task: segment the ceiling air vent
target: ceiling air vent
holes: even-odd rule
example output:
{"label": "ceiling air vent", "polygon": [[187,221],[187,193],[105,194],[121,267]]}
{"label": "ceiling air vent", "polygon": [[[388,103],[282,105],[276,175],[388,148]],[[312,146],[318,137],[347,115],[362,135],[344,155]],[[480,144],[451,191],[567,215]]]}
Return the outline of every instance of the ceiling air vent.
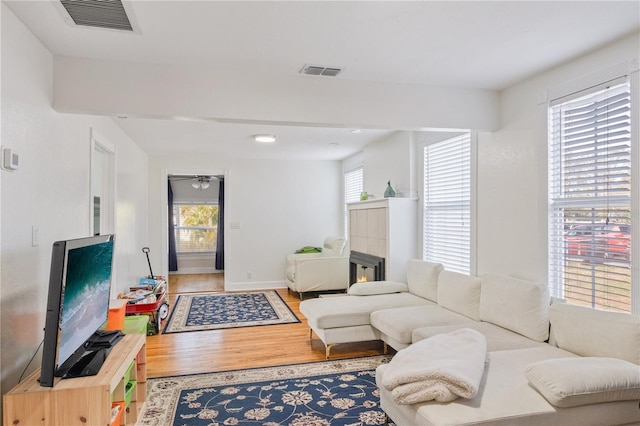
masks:
{"label": "ceiling air vent", "polygon": [[100,28],[136,32],[140,32],[135,22],[132,18],[132,12],[126,3],[121,0],[60,0],[60,3],[64,9],[63,15],[66,21],[72,25]]}
{"label": "ceiling air vent", "polygon": [[327,67],[312,65],[306,65],[301,69],[300,73],[306,75],[325,76],[334,77],[338,75],[342,70],[341,68],[331,67]]}

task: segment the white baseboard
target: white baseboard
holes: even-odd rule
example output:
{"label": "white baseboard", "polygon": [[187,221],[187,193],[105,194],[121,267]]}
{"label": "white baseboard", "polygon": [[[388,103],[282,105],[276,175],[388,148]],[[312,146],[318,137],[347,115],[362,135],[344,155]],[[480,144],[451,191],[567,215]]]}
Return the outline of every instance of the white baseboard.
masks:
{"label": "white baseboard", "polygon": [[286,281],[271,281],[255,282],[251,281],[249,282],[245,282],[225,283],[225,291],[254,291],[261,290],[278,289],[287,288]]}
{"label": "white baseboard", "polygon": [[170,271],[169,275],[190,274],[198,274],[219,273],[223,273],[224,271],[217,270],[213,267],[196,267],[192,268],[181,268],[177,271]]}

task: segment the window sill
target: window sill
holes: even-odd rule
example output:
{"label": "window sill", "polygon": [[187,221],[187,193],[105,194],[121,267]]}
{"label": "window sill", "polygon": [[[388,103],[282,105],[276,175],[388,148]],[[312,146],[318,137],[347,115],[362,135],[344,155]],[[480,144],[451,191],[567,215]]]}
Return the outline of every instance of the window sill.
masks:
{"label": "window sill", "polygon": [[195,260],[200,259],[211,259],[215,258],[215,252],[206,252],[204,253],[178,253],[177,256],[178,258],[187,259],[191,259]]}

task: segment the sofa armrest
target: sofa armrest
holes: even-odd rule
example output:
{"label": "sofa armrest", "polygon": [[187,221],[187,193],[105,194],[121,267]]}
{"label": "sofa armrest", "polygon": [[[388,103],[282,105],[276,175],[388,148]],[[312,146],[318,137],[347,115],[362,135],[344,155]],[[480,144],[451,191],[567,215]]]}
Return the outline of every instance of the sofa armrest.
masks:
{"label": "sofa armrest", "polygon": [[323,253],[291,253],[293,254],[288,254],[286,257],[287,266],[294,266],[296,261],[296,260],[303,259],[308,259],[320,257],[324,257]]}
{"label": "sofa armrest", "polygon": [[348,257],[338,256],[306,256],[298,257],[294,259],[295,273],[295,286],[297,292],[318,291],[328,289],[347,289],[349,277],[349,261]]}

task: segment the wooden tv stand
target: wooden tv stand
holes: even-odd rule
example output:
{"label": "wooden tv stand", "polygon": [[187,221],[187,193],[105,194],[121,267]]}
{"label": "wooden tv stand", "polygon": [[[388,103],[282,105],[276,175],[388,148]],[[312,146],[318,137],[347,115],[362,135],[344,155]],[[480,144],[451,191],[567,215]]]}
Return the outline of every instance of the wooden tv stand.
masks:
{"label": "wooden tv stand", "polygon": [[146,399],[146,334],[127,334],[114,346],[98,374],[94,376],[66,379],[55,378],[54,387],[41,387],[37,380],[40,375],[40,370],[36,371],[9,392],[3,396],[3,426],[28,425],[57,426],[61,425],[106,426],[111,424],[111,401],[125,401],[125,375],[134,360],[135,364],[130,373],[130,380],[136,380],[137,384],[132,390],[130,406],[122,413],[119,425],[134,425]]}

